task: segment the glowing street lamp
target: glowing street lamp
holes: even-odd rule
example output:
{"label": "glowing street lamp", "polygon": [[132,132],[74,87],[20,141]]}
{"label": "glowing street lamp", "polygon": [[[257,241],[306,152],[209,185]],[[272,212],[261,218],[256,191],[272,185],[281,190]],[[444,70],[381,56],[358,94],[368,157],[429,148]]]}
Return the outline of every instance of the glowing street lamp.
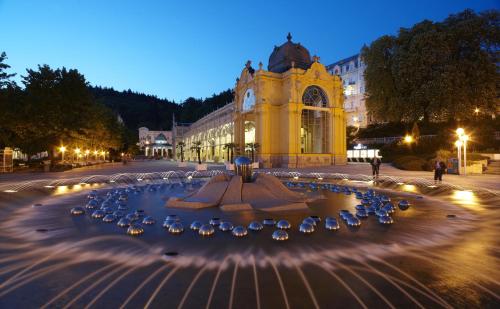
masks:
{"label": "glowing street lamp", "polygon": [[61,153],[62,158],[61,158],[63,162],[64,160],[64,153],[66,152],[66,148],[65,146],[61,146],[60,145],[59,150]]}
{"label": "glowing street lamp", "polygon": [[93,152],[95,160],[97,160],[98,151],[96,150]]}
{"label": "glowing street lamp", "polygon": [[85,157],[86,161],[88,161],[89,153],[90,155],[90,150],[86,149],[88,150],[85,150]]}
{"label": "glowing street lamp", "polygon": [[77,158],[77,161],[80,156],[81,150],[78,148],[77,147],[74,151],[75,154]]}
{"label": "glowing street lamp", "polygon": [[404,138],[404,142],[408,144],[411,144],[414,140],[412,136],[410,135],[406,135]]}

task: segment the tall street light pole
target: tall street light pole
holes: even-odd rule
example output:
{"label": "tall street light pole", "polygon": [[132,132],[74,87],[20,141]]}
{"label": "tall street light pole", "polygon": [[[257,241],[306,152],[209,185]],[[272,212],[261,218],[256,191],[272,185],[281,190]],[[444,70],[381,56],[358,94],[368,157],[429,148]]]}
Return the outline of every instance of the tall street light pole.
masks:
{"label": "tall street light pole", "polygon": [[461,173],[461,169],[462,165],[461,160],[461,152],[462,142],[460,139],[455,142],[455,146],[457,147],[458,161],[458,175],[462,174]]}

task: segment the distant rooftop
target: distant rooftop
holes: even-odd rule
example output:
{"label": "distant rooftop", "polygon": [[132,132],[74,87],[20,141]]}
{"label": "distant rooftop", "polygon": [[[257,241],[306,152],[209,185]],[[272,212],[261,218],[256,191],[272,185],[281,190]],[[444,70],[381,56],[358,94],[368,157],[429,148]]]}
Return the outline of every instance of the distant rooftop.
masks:
{"label": "distant rooftop", "polygon": [[341,66],[352,61],[356,62],[359,56],[359,54],[355,54],[355,55],[349,57],[336,62],[326,66],[327,70],[329,70],[338,65],[339,66]]}

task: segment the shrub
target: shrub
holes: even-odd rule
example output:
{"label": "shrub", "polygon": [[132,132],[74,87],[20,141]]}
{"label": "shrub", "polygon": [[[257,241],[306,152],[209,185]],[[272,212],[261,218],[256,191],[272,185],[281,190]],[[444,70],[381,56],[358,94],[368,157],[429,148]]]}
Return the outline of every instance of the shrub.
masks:
{"label": "shrub", "polygon": [[402,157],[395,158],[393,161],[393,165],[397,168],[404,170],[419,171],[427,170],[429,169],[428,162],[424,159],[419,157],[413,156],[400,156]]}

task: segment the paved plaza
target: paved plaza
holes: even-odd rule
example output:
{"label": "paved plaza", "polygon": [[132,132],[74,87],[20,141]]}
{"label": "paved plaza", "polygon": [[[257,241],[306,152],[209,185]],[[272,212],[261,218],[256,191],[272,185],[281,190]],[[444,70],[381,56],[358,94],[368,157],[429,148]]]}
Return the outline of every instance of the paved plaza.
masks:
{"label": "paved plaza", "polygon": [[[111,163],[73,169],[65,172],[55,172],[43,173],[43,172],[4,174],[0,174],[0,183],[15,182],[43,179],[61,179],[90,176],[91,175],[108,175],[122,173],[138,173],[161,172],[176,170],[195,170],[195,164],[190,162],[186,168],[178,168],[176,162],[161,160],[152,160],[150,161],[134,161],[130,162],[126,165],[119,163]],[[484,175],[469,175],[465,176],[451,175],[444,175],[444,183],[456,185],[469,189],[484,189],[500,191],[500,180],[498,175]],[[371,169],[370,164],[356,163],[339,166],[329,166],[309,168],[287,169],[270,169],[271,171],[276,170],[304,172],[333,173],[339,173],[351,175],[371,175]],[[407,171],[398,169],[388,164],[382,164],[380,174],[382,176],[388,176],[401,177],[403,181],[408,181],[417,178],[421,178],[429,180],[433,180],[433,173],[422,171]],[[212,164],[208,163],[208,170],[218,169],[223,170],[225,165],[219,164]],[[259,171],[270,171],[268,169]]]}

